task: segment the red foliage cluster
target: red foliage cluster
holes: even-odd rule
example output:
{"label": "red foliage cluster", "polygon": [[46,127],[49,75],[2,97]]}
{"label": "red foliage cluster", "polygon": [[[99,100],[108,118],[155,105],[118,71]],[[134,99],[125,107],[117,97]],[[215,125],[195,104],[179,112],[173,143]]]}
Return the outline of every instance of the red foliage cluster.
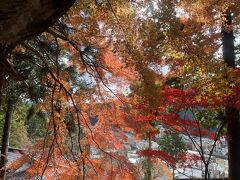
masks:
{"label": "red foliage cluster", "polygon": [[174,167],[176,166],[176,162],[178,162],[178,166],[179,165],[182,167],[188,167],[192,165],[194,163],[201,160],[201,157],[195,154],[191,154],[186,152],[184,152],[180,154],[175,158],[167,153],[163,151],[159,150],[151,150],[147,149],[149,150],[142,150],[138,151],[138,154],[141,156],[146,156],[156,158],[158,158],[162,160],[172,167]]}
{"label": "red foliage cluster", "polygon": [[[231,90],[232,93],[227,95],[224,97],[220,97],[214,96],[207,99],[201,96],[200,95],[197,89],[185,89],[185,90],[174,88],[168,86],[163,89],[160,94],[162,101],[156,112],[149,111],[148,110],[149,114],[140,114],[136,116],[135,120],[141,123],[145,123],[149,122],[151,125],[151,121],[160,121],[161,123],[178,131],[180,131],[188,136],[196,136],[207,137],[211,139],[216,140],[217,136],[216,133],[203,128],[198,119],[197,120],[195,114],[191,116],[180,115],[180,112],[189,111],[194,113],[203,109],[209,109],[219,107],[231,107],[235,108],[240,109],[240,84],[236,83],[239,81],[240,69],[237,69],[235,79],[233,83],[229,84],[227,88]],[[164,161],[171,166],[174,167],[176,166],[176,162],[183,167],[188,167],[192,164],[202,160],[200,156],[184,152],[177,157],[173,157],[166,152],[161,151],[157,150],[149,150],[142,150],[137,153],[141,156],[146,156],[160,159]],[[136,107],[141,110],[146,108],[146,105],[142,104]]]}
{"label": "red foliage cluster", "polygon": [[176,164],[178,161],[178,166],[180,165],[182,167],[191,167],[193,164],[194,163],[201,160],[201,157],[195,154],[191,154],[186,152],[180,153],[176,158],[163,151],[159,150],[153,150],[147,149],[149,150],[142,150],[138,151],[138,154],[141,156],[145,156],[154,158],[158,158],[162,160],[172,167],[176,168]]}
{"label": "red foliage cluster", "polygon": [[[175,88],[167,87],[161,92],[161,96],[163,97],[164,102],[163,107],[174,105],[174,109],[177,110],[186,109],[194,107],[220,107],[218,106],[230,107],[240,109],[240,84],[235,82],[239,81],[237,77],[233,77],[234,81],[230,82],[226,87],[227,88],[233,92],[229,95],[224,96],[226,97],[222,97],[214,96],[210,98],[212,99],[205,99],[203,96],[200,100],[196,98],[199,94],[197,89],[189,89],[183,90]],[[236,76],[238,76],[240,70],[236,71]]]}
{"label": "red foliage cluster", "polygon": [[167,87],[161,92],[161,97],[162,95],[164,103],[163,105],[164,107],[168,106],[173,105],[175,110],[186,109],[194,107],[204,106],[208,106],[208,104],[206,100],[202,98],[203,99],[197,100],[196,97],[198,94],[197,90],[195,89],[188,89],[184,90],[175,88]]}
{"label": "red foliage cluster", "polygon": [[215,137],[215,133],[202,128],[198,121],[197,121],[193,119],[192,120],[182,119],[178,114],[174,113],[169,113],[171,114],[161,114],[157,116],[152,115],[148,115],[144,116],[145,115],[138,115],[140,116],[136,117],[137,121],[150,121],[155,120],[163,122],[166,125],[170,127],[175,128],[175,130],[180,131],[184,133],[187,133],[193,136],[206,136],[210,138],[210,139],[214,139]]}

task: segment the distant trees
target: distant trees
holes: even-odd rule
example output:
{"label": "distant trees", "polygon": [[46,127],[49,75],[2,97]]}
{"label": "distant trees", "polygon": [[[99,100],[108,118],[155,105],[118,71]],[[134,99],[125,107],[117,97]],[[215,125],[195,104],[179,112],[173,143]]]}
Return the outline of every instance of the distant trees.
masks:
{"label": "distant trees", "polygon": [[[166,129],[164,132],[163,136],[158,139],[157,142],[159,145],[159,149],[163,151],[168,153],[170,155],[177,159],[180,154],[186,151],[185,143],[182,138],[180,134],[180,133],[173,129]],[[173,178],[174,176],[174,167],[172,167],[173,169]]]}
{"label": "distant trees", "polygon": [[[10,147],[21,148],[27,145],[28,143],[28,139],[29,137],[27,131],[26,116],[27,106],[24,104],[19,103],[14,105],[12,117],[11,129],[10,134],[9,145]],[[1,109],[0,118],[0,133],[3,134],[3,130],[4,122],[5,118],[4,118],[6,110],[7,110],[6,107],[2,107]]]}

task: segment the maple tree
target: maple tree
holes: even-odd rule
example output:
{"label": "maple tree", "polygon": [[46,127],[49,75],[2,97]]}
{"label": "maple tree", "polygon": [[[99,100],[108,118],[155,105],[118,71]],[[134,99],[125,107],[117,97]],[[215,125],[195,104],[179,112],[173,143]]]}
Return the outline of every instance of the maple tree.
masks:
{"label": "maple tree", "polygon": [[[198,7],[194,3],[190,4],[186,1],[185,2],[188,7],[192,7],[192,9],[187,9],[187,11],[192,12],[193,16],[197,18],[197,21],[205,23],[205,26],[215,28],[217,26],[223,30],[221,32],[213,31],[223,35],[219,38],[213,38],[213,34],[211,37],[216,43],[218,39],[222,40],[223,47],[222,46],[223,51],[223,55],[222,57],[225,63],[231,68],[235,68],[234,46],[233,39],[233,29],[234,25],[232,19],[232,12],[237,19],[238,17],[238,3],[234,1],[226,3],[227,2],[221,2],[221,3],[213,1],[211,3],[211,7],[208,3],[204,3]],[[230,102],[229,99],[232,95],[226,98],[225,106],[226,108],[225,112],[225,116],[227,123],[228,148],[229,154],[229,179],[235,179],[239,177],[239,170],[235,167],[238,167],[239,161],[239,153],[236,152],[240,150],[239,149],[238,139],[239,135],[237,132],[239,132],[239,119],[237,103],[238,99],[236,98],[234,102]],[[209,13],[209,9],[212,13],[206,14],[207,10]],[[227,85],[231,79],[226,81]],[[224,77],[220,80],[225,80],[226,78]],[[218,16],[214,16],[214,14],[218,14]],[[226,87],[223,83],[222,87]],[[198,12],[194,11],[197,10]]]}
{"label": "maple tree", "polygon": [[[176,164],[180,165],[185,166],[184,163],[187,159],[187,157],[195,161],[202,161],[205,167],[205,178],[209,178],[208,167],[210,163],[212,156],[213,151],[220,136],[222,130],[226,122],[222,122],[217,117],[217,125],[213,125],[217,129],[212,132],[207,129],[205,129],[201,123],[201,119],[196,116],[198,112],[199,113],[204,112],[204,108],[208,109],[213,108],[213,104],[209,104],[205,101],[200,101],[195,99],[196,95],[193,90],[186,90],[167,88],[161,93],[164,101],[164,104],[159,107],[157,113],[155,112],[145,115],[138,115],[137,121],[141,122],[160,121],[166,126],[173,128],[177,131],[182,133],[189,138],[189,139],[194,146],[199,155],[195,157],[193,157],[189,154],[174,156],[170,154],[171,150],[167,151],[167,153],[163,151],[152,150],[148,150],[140,151],[140,154],[147,156],[156,157],[160,158],[167,162],[175,170]],[[209,153],[205,151],[203,144],[203,138],[207,138],[206,137],[213,140],[210,148]],[[191,164],[186,164],[187,167]]]}

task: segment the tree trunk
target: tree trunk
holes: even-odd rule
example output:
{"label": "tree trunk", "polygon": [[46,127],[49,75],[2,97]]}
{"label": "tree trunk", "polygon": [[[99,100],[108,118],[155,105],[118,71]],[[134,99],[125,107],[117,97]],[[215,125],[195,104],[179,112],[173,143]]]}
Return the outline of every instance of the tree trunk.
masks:
{"label": "tree trunk", "polygon": [[[147,157],[146,162],[147,160],[146,170],[145,174],[145,178],[143,179],[147,180],[151,180],[152,174],[152,168],[151,157]],[[153,148],[151,146],[152,142],[151,144],[151,139],[149,136],[148,143],[148,147],[149,145],[148,149],[150,150]]]}
{"label": "tree trunk", "polygon": [[[228,160],[229,170],[228,179],[231,180],[235,180],[240,178],[240,129],[239,112],[238,110],[234,108],[226,107],[225,112],[227,123],[227,128],[228,150]],[[225,27],[229,26],[229,28],[232,24],[232,17],[231,12],[232,11],[228,10],[225,13],[225,22],[222,29],[223,36],[222,40],[223,46],[223,56],[224,60],[228,65],[231,69],[236,67],[235,61],[234,48],[234,39],[233,30],[230,29],[230,30]]]}
{"label": "tree trunk", "polygon": [[2,100],[3,98],[2,93],[3,95],[3,91],[4,79],[4,70],[2,65],[1,64],[0,62],[0,105],[1,105],[3,100]]}
{"label": "tree trunk", "polygon": [[1,150],[0,167],[0,179],[5,180],[6,176],[6,171],[7,155],[8,151],[9,143],[10,132],[12,119],[13,109],[13,104],[11,100],[8,100],[7,105],[6,113],[5,117],[5,121],[4,126],[2,138]]}
{"label": "tree trunk", "polygon": [[172,174],[173,180],[175,177],[175,168],[173,167]]}
{"label": "tree trunk", "polygon": [[208,165],[205,165],[205,170],[204,179],[209,179],[209,176]]}
{"label": "tree trunk", "polygon": [[5,69],[4,62],[7,58],[7,55],[10,50],[4,45],[1,45],[0,43],[0,105],[2,104],[3,98],[2,94],[3,94],[4,87],[5,77],[4,78],[5,74]]}

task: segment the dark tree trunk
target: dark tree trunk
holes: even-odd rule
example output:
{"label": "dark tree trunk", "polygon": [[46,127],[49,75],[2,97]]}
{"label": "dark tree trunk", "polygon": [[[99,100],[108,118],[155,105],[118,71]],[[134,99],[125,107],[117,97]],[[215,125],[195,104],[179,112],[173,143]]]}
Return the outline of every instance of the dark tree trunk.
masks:
{"label": "dark tree trunk", "polygon": [[[234,108],[226,107],[225,112],[227,123],[227,128],[228,150],[228,156],[229,172],[228,179],[231,180],[236,180],[240,178],[240,129],[239,112],[238,110]],[[226,27],[232,25],[232,17],[231,12],[232,11],[228,10],[225,13],[225,22],[222,29],[223,37],[222,41],[223,43],[223,56],[224,60],[228,65],[231,69],[236,67],[235,61],[234,48],[234,39],[233,30],[232,30]]]}
{"label": "dark tree trunk", "polygon": [[3,98],[2,93],[3,95],[3,87],[5,78],[4,75],[4,60],[6,59],[7,55],[5,50],[6,50],[5,46],[0,44],[0,105],[2,104]]}
{"label": "dark tree trunk", "polygon": [[3,98],[2,93],[3,95],[3,88],[5,79],[4,74],[4,69],[2,64],[0,62],[0,106],[2,104]]}
{"label": "dark tree trunk", "polygon": [[[152,178],[151,179],[152,175],[152,166],[151,157],[146,157],[146,165],[145,178],[143,179],[147,180],[151,180]],[[148,143],[148,149],[151,150],[152,149],[151,145],[152,147],[151,139],[149,136]]]}
{"label": "dark tree trunk", "polygon": [[9,144],[10,132],[12,119],[13,109],[13,104],[11,100],[8,100],[7,105],[6,113],[5,117],[5,121],[3,130],[2,139],[1,150],[0,167],[0,179],[1,179],[5,180],[6,176],[6,170],[7,156]]}
{"label": "dark tree trunk", "polygon": [[9,47],[5,45],[1,44],[0,45],[0,105],[1,105],[3,100],[3,96],[2,96],[4,88],[5,80],[5,74],[9,71],[6,69],[9,69],[5,65],[7,61],[8,53],[10,53],[12,49],[9,45]]}
{"label": "dark tree trunk", "polygon": [[205,170],[204,179],[209,179],[209,176],[208,165],[205,165]]}

